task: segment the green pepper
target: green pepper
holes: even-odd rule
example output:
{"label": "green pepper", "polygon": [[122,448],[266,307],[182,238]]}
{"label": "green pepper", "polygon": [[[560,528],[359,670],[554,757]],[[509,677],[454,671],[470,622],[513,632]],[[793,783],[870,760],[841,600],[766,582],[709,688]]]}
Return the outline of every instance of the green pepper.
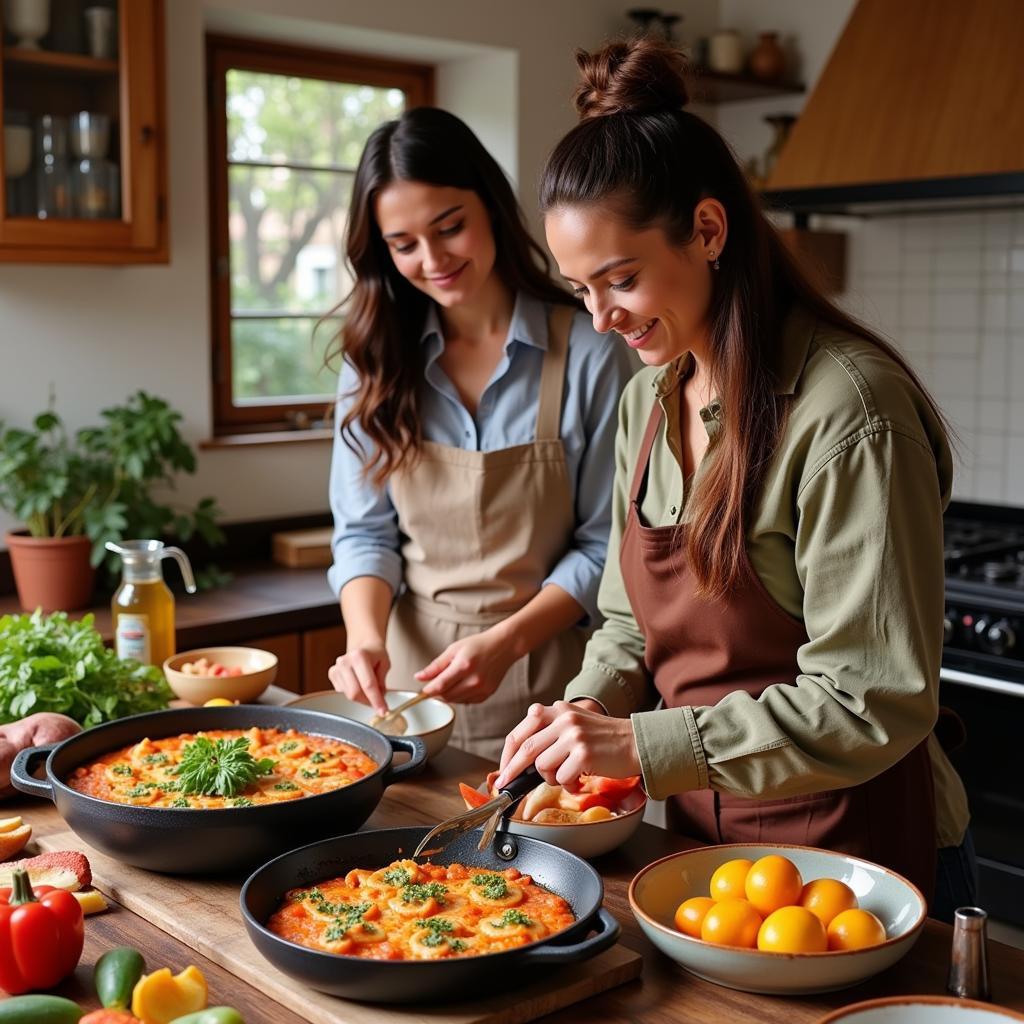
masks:
{"label": "green pepper", "polygon": [[231,1007],[225,1006],[218,1006],[204,1009],[175,1019],[169,1024],[244,1024],[244,1020],[238,1011]]}
{"label": "green pepper", "polygon": [[133,989],[145,970],[145,963],[141,953],[130,947],[123,946],[109,950],[100,957],[94,969],[94,981],[98,997],[104,1008],[128,1009],[131,1004]]}
{"label": "green pepper", "polygon": [[5,999],[0,1004],[0,1024],[77,1024],[83,1014],[82,1009],[72,1001],[51,995],[23,995]]}

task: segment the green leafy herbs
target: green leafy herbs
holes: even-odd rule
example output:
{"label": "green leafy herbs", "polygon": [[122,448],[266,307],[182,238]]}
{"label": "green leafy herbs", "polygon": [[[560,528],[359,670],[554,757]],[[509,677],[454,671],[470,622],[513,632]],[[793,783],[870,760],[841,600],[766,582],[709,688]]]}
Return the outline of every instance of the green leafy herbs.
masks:
{"label": "green leafy herbs", "polygon": [[401,890],[401,898],[404,903],[424,903],[433,897],[439,905],[446,905],[447,887],[439,883],[434,882],[426,884],[413,883],[404,885]]}
{"label": "green leafy herbs", "polygon": [[288,753],[297,749],[299,745],[299,742],[294,740],[289,740],[280,744],[278,748],[281,753]]}
{"label": "green leafy herbs", "polygon": [[317,764],[322,764],[326,759],[323,753],[319,751],[314,751],[311,755],[309,759],[312,763]]}
{"label": "green leafy herbs", "polygon": [[251,807],[255,805],[251,799],[244,797],[238,797],[232,801],[231,806],[236,808],[245,807]]}
{"label": "green leafy herbs", "polygon": [[38,611],[31,615],[6,615],[0,618],[0,725],[40,712],[64,713],[85,727],[139,713],[164,709],[173,695],[160,669],[121,658],[105,646],[101,636],[93,626],[92,614],[74,622],[62,611],[47,616]]}
{"label": "green leafy herbs", "polygon": [[173,802],[171,806],[175,808],[189,808],[191,805],[187,799],[183,797],[178,797]]}
{"label": "green leafy herbs", "polygon": [[156,784],[148,782],[140,782],[130,789],[126,791],[126,796],[130,798],[139,798],[148,795],[152,790],[156,788]]}
{"label": "green leafy herbs", "polygon": [[133,771],[130,765],[123,763],[118,763],[112,766],[111,770],[113,774],[124,777],[132,777]]}
{"label": "green leafy herbs", "polygon": [[164,753],[154,753],[156,754],[145,755],[142,759],[145,764],[150,765],[162,765],[167,763],[169,757]]}
{"label": "green leafy herbs", "polygon": [[433,917],[416,921],[416,925],[426,930],[428,934],[421,938],[419,942],[428,947],[437,947],[447,943],[452,952],[461,952],[467,948],[466,944],[461,940],[452,937],[456,927],[451,921],[440,917]]}
{"label": "green leafy herbs", "polygon": [[287,780],[278,783],[273,786],[273,790],[287,792],[298,790],[299,788],[296,784]]}
{"label": "green leafy herbs", "polygon": [[503,876],[496,874],[488,874],[478,873],[471,878],[472,884],[481,887],[482,894],[486,899],[497,900],[504,898],[508,893],[508,884]]}
{"label": "green leafy herbs", "polygon": [[303,778],[307,779],[318,778],[320,773],[318,769],[307,769],[303,768],[300,773]]}
{"label": "green leafy herbs", "polygon": [[273,770],[275,762],[268,758],[256,760],[249,751],[249,742],[246,737],[212,740],[204,736],[200,736],[184,747],[180,763],[180,779],[182,793],[214,796],[233,797],[255,781]]}
{"label": "green leafy herbs", "polygon": [[383,876],[383,880],[388,884],[397,887],[402,887],[408,885],[411,879],[409,871],[404,868],[399,867],[386,870]]}
{"label": "green leafy herbs", "polygon": [[531,918],[521,911],[514,909],[507,909],[500,919],[493,921],[494,926],[502,928],[512,925],[518,925],[529,928],[534,926],[535,922]]}

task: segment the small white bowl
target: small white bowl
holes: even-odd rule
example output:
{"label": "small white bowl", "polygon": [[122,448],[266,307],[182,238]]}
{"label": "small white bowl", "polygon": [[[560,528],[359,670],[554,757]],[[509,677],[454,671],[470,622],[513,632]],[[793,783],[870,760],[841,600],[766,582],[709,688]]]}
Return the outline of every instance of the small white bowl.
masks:
{"label": "small white bowl", "polygon": [[[426,743],[428,759],[439,753],[447,744],[453,731],[456,713],[453,706],[438,698],[429,698],[402,713],[409,725],[405,735],[419,737]],[[296,706],[337,715],[369,725],[375,713],[369,706],[349,699],[340,691],[327,690],[307,694],[290,701],[288,706]],[[415,696],[417,691],[387,690],[385,698],[389,708],[394,708]]]}
{"label": "small white bowl", "polygon": [[569,824],[525,822],[513,817],[507,820],[504,830],[514,835],[525,836],[555,845],[584,859],[594,858],[607,853],[623,844],[634,834],[642,821],[647,799],[646,793],[638,787],[624,799],[622,812],[611,818],[593,822],[584,822]]}
{"label": "small white bowl", "polygon": [[[874,863],[839,853],[808,847],[777,844],[730,844],[689,849],[654,862],[637,873],[629,887],[629,904],[643,932],[663,952],[693,974],[726,987],[760,994],[785,995],[820,993],[847,988],[893,965],[910,950],[922,930],[928,909],[920,890],[901,876]],[[859,950],[796,954],[772,952],[712,944],[680,933],[673,925],[675,910],[686,898],[708,895],[711,874],[724,862],[741,857],[755,861],[771,853],[783,854],[797,866],[805,883],[818,878],[840,879],[854,891],[861,908],[873,912],[884,924],[888,940],[874,947]]]}
{"label": "small white bowl", "polygon": [[[166,659],[163,665],[164,674],[172,689],[179,698],[196,705],[204,705],[209,699],[220,698],[247,703],[255,701],[275,679],[278,666],[277,655],[257,648],[247,647],[210,647],[178,653]],[[229,668],[240,667],[243,673],[238,676],[195,676],[182,673],[181,668],[185,663],[197,661],[204,657],[209,661]]]}
{"label": "small white bowl", "polygon": [[986,1003],[941,996],[897,996],[860,1002],[842,1008],[820,1019],[816,1024],[903,1024],[996,1024],[1024,1021],[1024,1015],[1005,1008]]}

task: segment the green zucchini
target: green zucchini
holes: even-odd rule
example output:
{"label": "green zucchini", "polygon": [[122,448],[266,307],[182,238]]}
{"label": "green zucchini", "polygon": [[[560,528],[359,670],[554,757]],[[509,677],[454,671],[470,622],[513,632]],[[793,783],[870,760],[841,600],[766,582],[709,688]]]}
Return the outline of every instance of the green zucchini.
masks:
{"label": "green zucchini", "polygon": [[98,997],[104,1008],[129,1009],[131,1005],[133,990],[145,970],[145,962],[141,954],[134,948],[123,946],[109,950],[100,957],[94,969],[94,981]]}
{"label": "green zucchini", "polygon": [[49,995],[24,995],[6,999],[0,1003],[0,1024],[77,1024],[84,1012],[78,1005],[67,999]]}
{"label": "green zucchini", "polygon": [[204,1009],[175,1019],[169,1024],[244,1024],[243,1018],[237,1010],[227,1006],[218,1006]]}

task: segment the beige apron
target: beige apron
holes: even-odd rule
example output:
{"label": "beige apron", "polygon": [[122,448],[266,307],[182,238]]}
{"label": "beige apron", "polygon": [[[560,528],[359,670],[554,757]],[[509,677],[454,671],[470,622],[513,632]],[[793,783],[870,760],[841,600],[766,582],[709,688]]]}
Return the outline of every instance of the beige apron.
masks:
{"label": "beige apron", "polygon": [[[479,633],[526,605],[539,591],[550,570],[571,546],[575,523],[574,504],[560,432],[562,397],[573,308],[558,305],[550,315],[548,346],[543,362],[534,442],[484,453],[425,441],[415,464],[394,474],[389,481],[401,531],[405,586],[390,617],[386,646],[392,664],[386,683],[391,688],[420,689],[414,675],[456,640]],[[496,692],[481,704],[457,704],[454,745],[497,761],[506,736],[533,701],[548,703],[563,696],[565,685],[580,669],[587,633],[572,627],[513,664]]]}

